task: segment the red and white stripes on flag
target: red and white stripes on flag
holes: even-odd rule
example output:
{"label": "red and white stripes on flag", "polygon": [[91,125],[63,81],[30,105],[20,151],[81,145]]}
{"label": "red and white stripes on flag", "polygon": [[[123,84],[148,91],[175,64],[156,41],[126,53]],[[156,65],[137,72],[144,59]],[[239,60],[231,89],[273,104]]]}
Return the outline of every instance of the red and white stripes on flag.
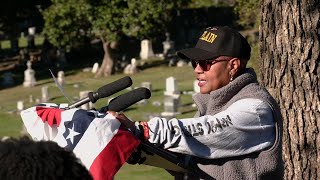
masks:
{"label": "red and white stripes on flag", "polygon": [[130,156],[140,143],[140,141],[130,132],[121,127],[121,123],[110,114],[106,114],[95,111],[88,111],[76,108],[64,110],[64,109],[59,108],[58,104],[46,103],[32,107],[21,112],[22,119],[27,131],[34,140],[48,140],[57,142],[60,146],[65,148],[74,152],[76,156],[80,159],[90,172],[95,180],[106,179],[112,179],[117,172]]}

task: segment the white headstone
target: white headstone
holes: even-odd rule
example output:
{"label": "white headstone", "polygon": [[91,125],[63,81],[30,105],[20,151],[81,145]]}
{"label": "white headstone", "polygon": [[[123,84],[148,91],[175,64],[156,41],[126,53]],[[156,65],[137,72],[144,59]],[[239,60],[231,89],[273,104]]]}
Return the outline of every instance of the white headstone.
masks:
{"label": "white headstone", "polygon": [[167,53],[170,52],[171,48],[172,49],[174,45],[175,44],[171,41],[167,42],[169,41],[164,41],[163,44],[163,54],[165,55],[169,54]]}
{"label": "white headstone", "polygon": [[28,30],[29,35],[35,35],[36,31],[36,27],[29,27]]}
{"label": "white headstone", "polygon": [[150,90],[151,92],[152,90],[152,86],[151,82],[142,82],[141,85],[141,87],[144,87]]}
{"label": "white headstone", "polygon": [[64,85],[65,81],[64,71],[59,71],[58,74],[57,80],[58,82],[61,86]]}
{"label": "white headstone", "polygon": [[188,64],[183,60],[179,60],[177,63],[177,67],[182,67]]}
{"label": "white headstone", "polygon": [[164,112],[161,113],[161,116],[169,118],[171,118],[178,114],[179,114],[178,109],[180,98],[180,92],[178,91],[176,79],[174,77],[170,77],[166,79],[166,90],[164,93],[165,96],[164,101]]}
{"label": "white headstone", "polygon": [[136,66],[137,66],[137,60],[134,58],[132,58],[131,61],[131,65]]}
{"label": "white headstone", "polygon": [[24,102],[22,101],[18,101],[17,104],[17,110],[20,111],[24,110]]}
{"label": "white headstone", "polygon": [[178,95],[181,93],[178,90],[176,79],[174,77],[170,77],[166,79],[166,91],[164,93],[165,95],[174,96]]}
{"label": "white headstone", "polygon": [[153,50],[151,41],[150,41],[146,39],[141,41],[141,45],[140,58],[144,60],[145,59],[147,59],[155,56]]}
{"label": "white headstone", "polygon": [[137,66],[137,62],[135,58],[132,58],[131,60],[131,64],[128,64],[124,69],[123,73],[126,74],[133,74],[138,72]]}
{"label": "white headstone", "polygon": [[26,87],[32,87],[36,85],[35,72],[35,71],[31,68],[32,64],[29,60],[27,63],[27,68],[28,66],[27,70],[24,71],[24,79],[23,86]]}
{"label": "white headstone", "polygon": [[95,74],[95,72],[96,74],[99,68],[99,63],[95,62],[97,63],[94,63],[93,67],[91,72]]}
{"label": "white headstone", "polygon": [[178,111],[179,103],[179,99],[172,96],[165,96],[164,101],[164,112],[161,113],[161,116],[168,118],[172,118],[181,113]]}
{"label": "white headstone", "polygon": [[49,101],[49,97],[48,86],[43,86],[41,89],[41,96],[42,94],[41,98],[41,102],[48,102]]}
{"label": "white headstone", "polygon": [[34,102],[33,95],[29,95],[29,103],[33,103]]}
{"label": "white headstone", "polygon": [[170,40],[170,34],[168,33],[166,33],[166,39],[163,43],[163,53],[165,56],[174,52],[174,42]]}

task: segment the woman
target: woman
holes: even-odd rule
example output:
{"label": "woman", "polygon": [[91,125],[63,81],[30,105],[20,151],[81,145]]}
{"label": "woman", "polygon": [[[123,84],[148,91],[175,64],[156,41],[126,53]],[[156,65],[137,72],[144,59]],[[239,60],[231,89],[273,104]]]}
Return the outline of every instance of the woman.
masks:
{"label": "woman", "polygon": [[[198,110],[194,118],[182,119],[167,119],[159,117],[154,118],[147,122],[136,123],[136,125],[122,114],[114,114],[123,124],[134,131],[136,135],[160,147],[174,152],[191,155],[194,163],[207,175],[215,179],[265,179],[274,178],[281,179],[283,175],[283,165],[281,157],[281,140],[282,132],[280,111],[278,105],[266,89],[259,85],[254,70],[245,67],[250,57],[251,49],[246,39],[236,30],[226,27],[209,27],[203,32],[194,48],[186,49],[177,52],[180,58],[191,60],[201,93],[193,95],[193,99],[197,106]],[[205,178],[202,173],[181,175],[173,173],[176,178],[191,179]]]}

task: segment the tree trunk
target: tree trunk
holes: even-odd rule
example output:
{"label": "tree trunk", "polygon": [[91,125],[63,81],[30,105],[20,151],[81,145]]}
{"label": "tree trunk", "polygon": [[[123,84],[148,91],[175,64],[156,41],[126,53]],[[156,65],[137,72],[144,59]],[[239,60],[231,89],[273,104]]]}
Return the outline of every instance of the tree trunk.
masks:
{"label": "tree trunk", "polygon": [[96,77],[105,76],[105,77],[109,76],[113,73],[114,65],[114,61],[112,48],[112,42],[107,41],[105,42],[103,41],[104,56],[103,59],[101,66],[95,76]]}
{"label": "tree trunk", "polygon": [[320,0],[262,0],[261,9],[260,46],[260,55],[261,59],[260,68],[260,80],[262,84],[268,88],[271,93],[279,103],[282,110],[283,122],[283,159],[285,163],[285,170],[284,179],[320,179],[320,95],[320,52],[319,40],[320,34]]}

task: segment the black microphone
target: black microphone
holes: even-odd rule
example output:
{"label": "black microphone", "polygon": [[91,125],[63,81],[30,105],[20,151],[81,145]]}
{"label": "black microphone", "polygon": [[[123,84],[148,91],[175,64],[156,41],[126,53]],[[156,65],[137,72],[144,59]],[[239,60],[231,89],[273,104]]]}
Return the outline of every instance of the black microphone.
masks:
{"label": "black microphone", "polygon": [[113,82],[109,84],[105,85],[101,87],[95,92],[90,92],[88,93],[88,97],[82,99],[68,106],[68,108],[75,108],[80,106],[89,102],[95,103],[98,99],[107,97],[120,91],[132,85],[132,79],[128,76],[126,76]]}
{"label": "black microphone", "polygon": [[109,110],[114,111],[116,112],[121,111],[138,102],[144,99],[148,99],[151,97],[151,93],[149,89],[148,88],[140,87],[124,94],[120,95],[116,97],[110,101],[108,106],[104,107],[99,111],[101,112],[105,112]]}

